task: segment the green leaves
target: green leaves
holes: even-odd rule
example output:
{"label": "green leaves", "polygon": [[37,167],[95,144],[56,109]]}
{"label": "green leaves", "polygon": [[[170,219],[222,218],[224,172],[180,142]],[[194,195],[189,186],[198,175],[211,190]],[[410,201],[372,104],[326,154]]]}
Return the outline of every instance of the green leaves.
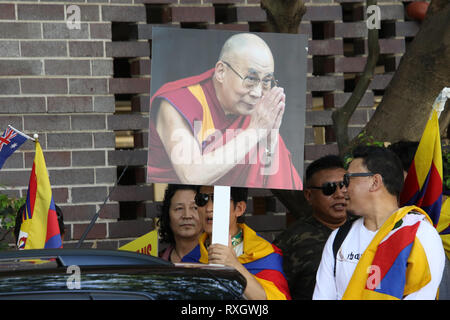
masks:
{"label": "green leaves", "polygon": [[[14,229],[15,225],[15,221],[18,210],[26,201],[26,197],[20,198],[11,197],[4,193],[0,193],[0,241],[3,241],[10,232]],[[8,248],[8,243],[0,243],[0,250],[4,250]]]}
{"label": "green leaves", "polygon": [[354,147],[358,145],[374,146],[383,147],[385,146],[385,143],[381,141],[377,141],[372,135],[368,136],[364,130],[359,133],[355,139],[356,141],[354,145],[353,143],[353,148],[347,152],[343,157],[344,165],[347,170],[349,163],[353,160],[351,154]]}
{"label": "green leaves", "polygon": [[443,181],[444,189],[450,190],[450,150],[443,150]]}

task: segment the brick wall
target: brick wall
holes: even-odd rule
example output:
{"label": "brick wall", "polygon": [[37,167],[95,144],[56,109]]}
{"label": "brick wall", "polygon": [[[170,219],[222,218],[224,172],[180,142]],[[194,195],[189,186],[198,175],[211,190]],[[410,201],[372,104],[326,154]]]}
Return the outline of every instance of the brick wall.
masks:
{"label": "brick wall", "polygon": [[[74,2],[81,10],[81,28],[71,30],[66,26],[70,1],[4,1],[0,2],[0,131],[9,124],[26,133],[38,133],[47,163],[55,201],[63,208],[66,224],[65,247],[74,246],[127,164],[128,168],[121,182],[112,193],[85,245],[100,248],[115,248],[154,228],[153,219],[156,215],[158,202],[154,200],[155,189],[162,187],[145,183],[145,175],[150,77],[151,27],[161,24],[184,28],[221,29],[258,32],[266,30],[266,13],[259,7],[259,0],[89,0]],[[364,2],[352,0],[315,0],[306,3],[308,9],[298,31],[309,35],[305,145],[305,166],[320,156],[337,151],[330,115],[333,109],[342,106],[350,95],[364,66],[367,53],[367,31],[364,19]],[[380,100],[408,43],[418,30],[418,23],[405,20],[404,2],[393,1],[380,2],[382,23],[380,34],[381,53],[375,76],[350,123],[350,134],[355,136],[369,119]],[[251,190],[248,223],[270,239],[286,225],[285,208],[266,190]],[[0,173],[0,184],[6,186],[5,192],[17,196],[25,196],[34,153],[34,144],[28,142],[9,159]]]}

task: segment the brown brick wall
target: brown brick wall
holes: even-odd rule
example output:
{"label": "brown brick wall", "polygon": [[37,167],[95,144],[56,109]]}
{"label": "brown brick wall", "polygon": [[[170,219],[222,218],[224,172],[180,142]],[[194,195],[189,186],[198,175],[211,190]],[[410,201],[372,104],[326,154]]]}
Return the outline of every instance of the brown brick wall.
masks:
{"label": "brown brick wall", "polygon": [[[81,10],[81,30],[68,30],[66,23],[66,11],[70,3],[59,1],[16,1],[1,1],[0,6],[0,131],[9,124],[26,133],[39,133],[50,176],[55,201],[63,208],[67,225],[65,241],[67,247],[74,246],[89,223],[90,219],[100,207],[126,164],[130,165],[121,184],[115,189],[85,244],[102,248],[115,248],[154,228],[153,218],[157,215],[157,204],[153,200],[153,186],[145,183],[148,113],[151,64],[150,55],[152,26],[162,24],[178,28],[225,29],[243,31],[266,31],[266,13],[260,8],[259,0],[160,0],[88,1],[78,5]],[[367,56],[367,32],[364,20],[364,2],[352,0],[312,0],[307,2],[307,10],[298,32],[309,35],[305,141],[305,166],[320,156],[337,152],[330,116],[332,109],[341,107],[349,97]],[[382,23],[380,38],[381,54],[375,76],[350,124],[350,135],[355,136],[369,119],[389,82],[408,43],[418,30],[418,23],[406,20],[403,1],[380,2]],[[286,225],[285,209],[267,190],[250,190],[254,201],[249,201],[249,223],[270,239]],[[34,153],[33,143],[28,142],[9,159],[0,173],[0,184],[7,186],[7,193],[25,197]],[[118,142],[127,140],[128,145],[124,147]]]}

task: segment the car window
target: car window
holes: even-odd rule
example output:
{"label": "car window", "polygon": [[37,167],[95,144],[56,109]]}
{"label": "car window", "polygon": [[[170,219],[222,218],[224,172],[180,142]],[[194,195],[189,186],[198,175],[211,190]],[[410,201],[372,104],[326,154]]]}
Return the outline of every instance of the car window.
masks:
{"label": "car window", "polygon": [[[208,276],[197,276],[178,274],[133,274],[111,273],[82,273],[80,279],[80,289],[89,292],[93,291],[116,292],[121,292],[125,295],[132,293],[141,293],[146,295],[152,299],[177,300],[192,299],[199,299],[203,300],[214,299],[222,300],[239,299],[242,297],[243,285],[236,280],[231,279],[217,278],[212,278]],[[41,294],[47,298],[51,297],[52,291],[62,295],[62,292],[67,292],[68,296],[61,296],[67,298],[80,299],[84,298],[74,294],[79,292],[73,291],[74,296],[70,296],[70,289],[67,284],[70,274],[39,274],[33,275],[27,274],[22,276],[8,277],[0,277],[0,299],[9,298],[14,294],[16,297],[29,295],[36,291],[36,295]],[[100,299],[102,295],[95,296]]]}

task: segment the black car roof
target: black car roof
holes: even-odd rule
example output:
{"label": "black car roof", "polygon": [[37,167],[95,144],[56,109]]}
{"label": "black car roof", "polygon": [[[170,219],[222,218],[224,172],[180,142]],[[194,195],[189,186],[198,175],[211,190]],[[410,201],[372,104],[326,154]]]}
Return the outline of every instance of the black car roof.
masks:
{"label": "black car roof", "polygon": [[[10,297],[16,299],[22,297],[27,298],[38,298],[65,297],[57,290],[69,291],[77,294],[82,291],[86,291],[89,295],[99,288],[99,283],[102,290],[101,294],[107,291],[115,290],[119,292],[148,292],[151,297],[159,299],[185,299],[185,297],[206,299],[214,298],[216,294],[225,299],[241,298],[242,293],[246,285],[246,280],[236,269],[221,265],[172,263],[159,258],[138,253],[118,250],[74,249],[43,249],[41,250],[28,250],[0,252],[0,300]],[[82,272],[83,289],[76,292],[66,289],[67,271],[70,266],[78,266]]]}
{"label": "black car roof", "polygon": [[172,263],[156,257],[127,251],[115,250],[79,249],[39,249],[37,250],[30,250],[8,251],[0,252],[0,262],[4,261],[32,259],[52,259],[57,260],[60,266],[67,267],[71,265],[84,266],[135,266],[139,265],[150,266],[165,266],[173,265]]}
{"label": "black car roof", "polygon": [[122,267],[152,267],[152,269],[170,269],[172,270],[181,269],[185,270],[183,272],[192,273],[187,269],[192,269],[192,272],[197,273],[193,270],[205,270],[205,272],[215,271],[228,273],[230,271],[239,275],[241,274],[233,268],[222,265],[191,263],[173,263],[157,257],[128,251],[116,250],[82,249],[32,249],[28,250],[8,251],[0,252],[0,274],[17,270],[46,269],[53,269],[59,267],[66,268],[73,265],[80,267],[101,267],[99,268]]}

